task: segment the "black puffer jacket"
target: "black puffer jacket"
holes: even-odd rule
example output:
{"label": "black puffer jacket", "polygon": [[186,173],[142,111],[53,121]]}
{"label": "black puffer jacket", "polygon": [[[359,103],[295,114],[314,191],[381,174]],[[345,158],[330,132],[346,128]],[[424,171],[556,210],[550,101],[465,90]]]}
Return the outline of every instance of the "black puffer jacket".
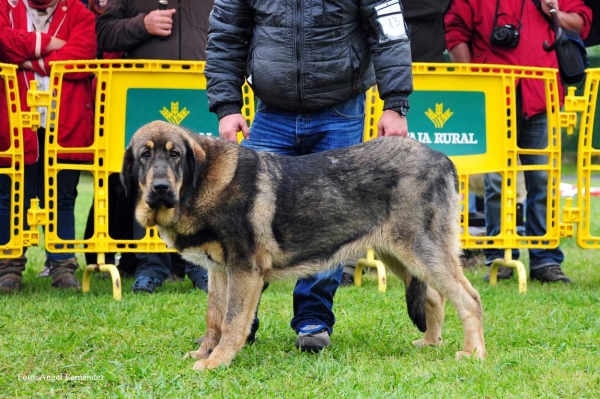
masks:
{"label": "black puffer jacket", "polygon": [[246,76],[255,93],[265,104],[296,112],[303,112],[321,109],[349,99],[377,83],[380,94],[385,103],[384,109],[408,105],[408,96],[412,91],[412,73],[409,40],[379,44],[369,19],[375,15],[374,5],[383,1],[365,0],[306,0],[284,1],[262,0],[216,0],[210,19],[206,71],[209,109],[220,117],[240,112],[242,104],[241,87]]}

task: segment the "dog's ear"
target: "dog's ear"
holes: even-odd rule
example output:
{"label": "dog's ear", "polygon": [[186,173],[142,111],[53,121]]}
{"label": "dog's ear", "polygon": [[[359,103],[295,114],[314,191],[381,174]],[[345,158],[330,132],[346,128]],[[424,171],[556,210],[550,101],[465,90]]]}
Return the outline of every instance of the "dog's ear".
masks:
{"label": "dog's ear", "polygon": [[132,181],[133,165],[134,161],[132,145],[130,144],[126,149],[123,160],[122,168],[120,176],[120,180],[123,187],[125,191],[125,197],[127,197],[132,190]]}
{"label": "dog's ear", "polygon": [[193,180],[186,183],[191,183],[192,189],[194,191],[197,187],[197,180],[206,158],[206,154],[202,148],[197,142],[192,139],[186,140],[186,152],[185,167],[187,172],[186,174],[188,178]]}

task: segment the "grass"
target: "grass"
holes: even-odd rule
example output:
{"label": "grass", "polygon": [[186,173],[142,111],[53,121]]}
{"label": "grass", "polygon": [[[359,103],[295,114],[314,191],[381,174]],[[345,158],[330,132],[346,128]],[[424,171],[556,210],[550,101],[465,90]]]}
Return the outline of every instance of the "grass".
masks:
{"label": "grass", "polygon": [[[600,262],[597,251],[579,249],[573,239],[565,239],[562,246],[568,258],[563,269],[575,281],[571,286],[529,283],[527,295],[518,295],[516,279],[491,287],[481,281],[486,271],[482,266],[467,270],[467,275],[481,295],[485,310],[484,324],[488,358],[482,362],[471,359],[454,360],[454,354],[462,345],[462,327],[454,309],[447,304],[443,346],[436,348],[415,349],[410,343],[421,335],[407,318],[403,283],[390,275],[387,294],[378,294],[375,276],[368,273],[362,287],[347,287],[337,291],[335,307],[337,321],[332,347],[316,356],[294,349],[295,335],[288,325],[292,315],[292,282],[275,282],[263,295],[259,314],[261,322],[257,343],[243,348],[230,367],[200,374],[191,370],[194,360],[183,358],[185,352],[196,349],[193,341],[203,333],[207,298],[204,292],[193,290],[190,282],[168,283],[153,295],[134,295],[131,291],[132,279],[124,279],[122,302],[112,300],[110,281],[93,278],[91,294],[53,290],[49,280],[34,277],[42,269],[43,254],[40,248],[32,248],[28,255],[31,260],[24,276],[24,291],[17,295],[0,297],[0,398],[40,397],[161,398],[205,397],[212,398],[472,398],[600,398]],[[80,192],[82,203],[78,203],[78,235],[89,205],[89,191],[84,180]],[[600,220],[600,200],[594,200],[594,220]]]}

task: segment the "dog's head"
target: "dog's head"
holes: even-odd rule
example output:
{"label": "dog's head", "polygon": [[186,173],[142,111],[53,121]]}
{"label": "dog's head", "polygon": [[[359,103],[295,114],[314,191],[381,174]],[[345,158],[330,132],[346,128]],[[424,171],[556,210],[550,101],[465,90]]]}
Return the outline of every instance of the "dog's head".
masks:
{"label": "dog's head", "polygon": [[136,207],[136,218],[141,225],[147,227],[157,225],[167,227],[176,221],[177,211],[182,202],[195,190],[199,172],[205,159],[205,153],[199,144],[193,139],[192,134],[181,127],[160,121],[155,121],[141,127],[134,135],[125,152],[120,179],[128,196],[133,192],[133,184],[138,184],[140,190]]}

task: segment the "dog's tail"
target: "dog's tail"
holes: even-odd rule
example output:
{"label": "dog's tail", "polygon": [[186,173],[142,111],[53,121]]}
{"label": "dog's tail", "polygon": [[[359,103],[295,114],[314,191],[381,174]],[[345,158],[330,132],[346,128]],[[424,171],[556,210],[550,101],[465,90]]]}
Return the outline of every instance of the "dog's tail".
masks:
{"label": "dog's tail", "polygon": [[424,333],[427,329],[425,311],[425,306],[427,287],[426,283],[413,276],[406,285],[406,298],[408,313],[410,318],[419,330]]}

